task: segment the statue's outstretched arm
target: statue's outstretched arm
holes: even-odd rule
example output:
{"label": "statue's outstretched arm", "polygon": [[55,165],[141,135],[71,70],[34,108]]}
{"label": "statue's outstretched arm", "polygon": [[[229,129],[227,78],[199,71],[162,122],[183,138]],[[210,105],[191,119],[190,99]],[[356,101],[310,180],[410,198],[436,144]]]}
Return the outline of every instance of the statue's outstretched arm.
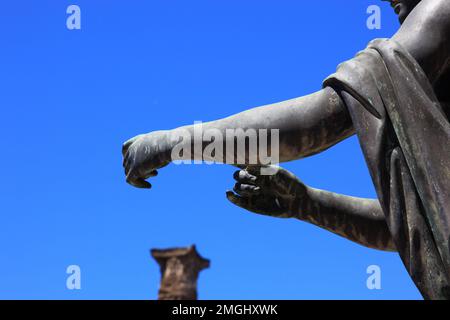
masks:
{"label": "statue's outstretched arm", "polygon": [[285,169],[279,168],[276,174],[269,176],[260,175],[259,168],[250,167],[245,170],[238,171],[233,175],[237,182],[233,191],[227,191],[227,198],[236,205],[253,212],[265,215],[283,218],[294,218],[311,223],[367,247],[388,251],[397,251],[394,244],[378,200],[366,199],[347,196],[312,188],[305,185],[294,175]]}
{"label": "statue's outstretched arm", "polygon": [[[279,162],[284,162],[315,154],[330,147],[354,133],[351,118],[346,107],[336,92],[329,87],[313,94],[299,98],[248,110],[226,118],[201,124],[202,132],[218,133],[225,137],[227,136],[227,130],[268,129],[268,144],[267,149],[271,151],[270,129],[279,129]],[[138,136],[126,142],[123,147],[124,165],[128,182],[136,187],[149,188],[150,184],[144,180],[156,174],[156,170],[173,161],[172,154],[174,148],[187,150],[193,141],[179,138],[187,136],[194,137],[195,126],[191,125],[165,131],[158,131]],[[234,164],[249,164],[248,159],[257,158],[256,164],[260,162],[259,143],[254,150],[246,142],[244,155],[238,153],[243,151],[235,147],[232,156],[235,161],[240,157],[244,157],[244,163],[240,162]],[[203,150],[212,141],[206,141],[197,153],[193,147],[190,154],[184,154],[184,158],[195,160],[212,160],[204,157]],[[219,160],[215,154],[215,161],[229,163],[225,154],[227,140],[223,138],[223,158]]]}

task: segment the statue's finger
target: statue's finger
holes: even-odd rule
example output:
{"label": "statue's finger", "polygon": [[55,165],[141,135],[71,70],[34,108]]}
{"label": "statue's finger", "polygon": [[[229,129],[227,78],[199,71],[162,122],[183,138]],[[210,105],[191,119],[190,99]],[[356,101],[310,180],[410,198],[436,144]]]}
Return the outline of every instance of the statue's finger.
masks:
{"label": "statue's finger", "polygon": [[248,198],[242,197],[236,194],[232,191],[228,190],[226,193],[226,196],[228,200],[237,206],[248,210],[250,209],[249,206],[250,202]]}
{"label": "statue's finger", "polygon": [[[128,153],[124,160],[124,163],[125,175],[128,177],[133,170],[134,168],[133,162],[130,157]],[[136,173],[135,175],[137,176]]]}
{"label": "statue's finger", "polygon": [[253,175],[259,178],[262,177],[272,176],[276,174],[277,171],[276,166],[268,165],[251,165],[246,168],[246,171],[251,175]]}
{"label": "statue's finger", "polygon": [[133,186],[137,188],[145,189],[149,189],[152,187],[150,183],[144,180],[145,179],[137,178],[139,179],[128,180],[127,178],[127,182]]}
{"label": "statue's finger", "polygon": [[122,164],[125,169],[128,165],[129,159],[129,153],[126,153],[123,158],[123,160]]}
{"label": "statue's finger", "polygon": [[238,170],[240,171],[236,171],[233,175],[233,177],[237,182],[244,183],[252,184],[256,182],[257,178],[256,176],[252,175],[245,170]]}
{"label": "statue's finger", "polygon": [[261,173],[261,168],[265,166],[257,165],[248,165],[245,170],[250,174],[252,175],[259,176]]}
{"label": "statue's finger", "polygon": [[157,170],[153,170],[149,172],[144,174],[143,176],[142,174],[143,179],[145,180],[149,178],[157,176],[158,174]]}
{"label": "statue's finger", "polygon": [[156,177],[158,175],[158,171],[157,170],[153,170],[149,175],[149,177]]}
{"label": "statue's finger", "polygon": [[122,154],[124,157],[127,153],[129,148],[132,144],[134,141],[134,139],[131,139],[127,141],[122,145]]}
{"label": "statue's finger", "polygon": [[256,198],[257,202],[253,197],[241,196],[236,194],[232,191],[227,191],[226,196],[228,200],[237,206],[247,210],[258,214],[268,216],[266,215],[271,215],[271,208],[264,202],[262,198]]}
{"label": "statue's finger", "polygon": [[260,187],[254,185],[246,184],[236,183],[233,189],[236,193],[242,196],[251,196],[259,194],[261,189]]}
{"label": "statue's finger", "polygon": [[131,169],[131,165],[130,167],[127,163],[127,165],[125,165],[124,170],[125,172],[125,176],[128,177],[130,173]]}
{"label": "statue's finger", "polygon": [[129,184],[137,188],[149,189],[151,188],[151,184],[142,178],[140,177],[138,177],[131,172],[131,173],[128,174],[126,180]]}

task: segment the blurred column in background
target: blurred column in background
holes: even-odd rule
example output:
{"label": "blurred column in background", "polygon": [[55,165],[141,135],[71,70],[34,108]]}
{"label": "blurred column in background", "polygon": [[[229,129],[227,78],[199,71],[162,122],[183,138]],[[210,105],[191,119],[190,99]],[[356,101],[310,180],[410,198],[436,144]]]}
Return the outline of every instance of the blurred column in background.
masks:
{"label": "blurred column in background", "polygon": [[210,261],[200,256],[196,249],[195,245],[185,248],[151,249],[151,256],[156,260],[160,267],[161,275],[161,282],[158,296],[158,300],[197,300],[197,283],[199,272],[210,267]]}

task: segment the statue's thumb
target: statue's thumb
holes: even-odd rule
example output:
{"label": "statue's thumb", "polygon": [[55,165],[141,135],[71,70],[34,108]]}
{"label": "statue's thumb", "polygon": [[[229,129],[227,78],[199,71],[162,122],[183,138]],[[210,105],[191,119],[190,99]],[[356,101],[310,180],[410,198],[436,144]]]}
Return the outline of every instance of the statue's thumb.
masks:
{"label": "statue's thumb", "polygon": [[237,195],[232,191],[231,190],[227,190],[226,192],[226,196],[229,201],[236,205],[240,207],[243,207],[243,199]]}

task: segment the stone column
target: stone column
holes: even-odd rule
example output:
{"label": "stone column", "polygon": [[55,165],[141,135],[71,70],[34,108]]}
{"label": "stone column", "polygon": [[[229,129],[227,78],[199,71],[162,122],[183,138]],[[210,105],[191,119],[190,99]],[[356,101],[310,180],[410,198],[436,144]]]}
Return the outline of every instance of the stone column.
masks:
{"label": "stone column", "polygon": [[199,272],[210,267],[210,261],[200,256],[196,249],[195,245],[185,248],[157,249],[151,249],[151,256],[156,260],[160,267],[161,275],[161,282],[158,296],[158,300],[197,300],[197,283]]}

